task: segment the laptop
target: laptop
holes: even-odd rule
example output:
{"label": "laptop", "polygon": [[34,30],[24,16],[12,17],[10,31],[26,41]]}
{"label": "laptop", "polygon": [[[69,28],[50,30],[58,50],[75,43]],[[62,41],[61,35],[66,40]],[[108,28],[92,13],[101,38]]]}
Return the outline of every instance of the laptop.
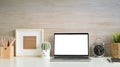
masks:
{"label": "laptop", "polygon": [[52,59],[50,60],[53,61],[90,61],[89,54],[89,34],[87,33],[54,33],[54,55]]}

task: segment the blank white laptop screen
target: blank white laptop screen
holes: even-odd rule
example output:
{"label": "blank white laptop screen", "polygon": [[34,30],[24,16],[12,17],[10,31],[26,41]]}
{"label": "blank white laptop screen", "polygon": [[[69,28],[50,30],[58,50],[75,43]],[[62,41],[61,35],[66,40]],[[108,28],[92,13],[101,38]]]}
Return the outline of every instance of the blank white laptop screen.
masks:
{"label": "blank white laptop screen", "polygon": [[88,42],[89,44],[88,39],[88,34],[55,34],[55,38],[54,49],[54,55],[88,55]]}

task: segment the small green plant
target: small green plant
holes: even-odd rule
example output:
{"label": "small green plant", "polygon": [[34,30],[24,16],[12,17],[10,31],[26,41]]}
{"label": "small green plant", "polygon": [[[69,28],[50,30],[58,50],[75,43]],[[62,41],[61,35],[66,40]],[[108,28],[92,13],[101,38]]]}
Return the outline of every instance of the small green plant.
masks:
{"label": "small green plant", "polygon": [[113,35],[113,39],[115,43],[120,43],[120,32],[118,32]]}
{"label": "small green plant", "polygon": [[51,44],[48,42],[43,42],[41,45],[41,49],[43,50],[47,50],[46,51],[51,49]]}

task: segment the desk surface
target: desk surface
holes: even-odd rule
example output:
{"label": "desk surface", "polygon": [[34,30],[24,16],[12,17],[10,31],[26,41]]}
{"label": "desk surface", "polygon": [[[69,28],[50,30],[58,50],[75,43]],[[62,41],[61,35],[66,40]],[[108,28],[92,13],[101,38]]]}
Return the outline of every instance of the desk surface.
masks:
{"label": "desk surface", "polygon": [[116,67],[120,66],[120,63],[109,63],[106,59],[108,58],[91,58],[91,61],[89,62],[50,62],[50,60],[48,59],[37,57],[17,57],[13,59],[0,59],[0,67]]}

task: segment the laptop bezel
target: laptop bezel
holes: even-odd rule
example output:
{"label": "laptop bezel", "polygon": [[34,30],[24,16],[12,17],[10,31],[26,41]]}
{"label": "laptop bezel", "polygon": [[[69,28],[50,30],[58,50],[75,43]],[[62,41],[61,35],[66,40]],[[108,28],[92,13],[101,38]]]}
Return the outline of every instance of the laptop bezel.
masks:
{"label": "laptop bezel", "polygon": [[[53,51],[54,57],[82,57],[80,58],[84,57],[88,58],[89,56],[89,33],[54,33],[54,42],[53,49],[54,47]],[[81,34],[85,35],[88,35],[88,55],[56,55],[55,52],[55,35],[74,35],[77,34],[75,35],[79,34],[83,35]]]}

